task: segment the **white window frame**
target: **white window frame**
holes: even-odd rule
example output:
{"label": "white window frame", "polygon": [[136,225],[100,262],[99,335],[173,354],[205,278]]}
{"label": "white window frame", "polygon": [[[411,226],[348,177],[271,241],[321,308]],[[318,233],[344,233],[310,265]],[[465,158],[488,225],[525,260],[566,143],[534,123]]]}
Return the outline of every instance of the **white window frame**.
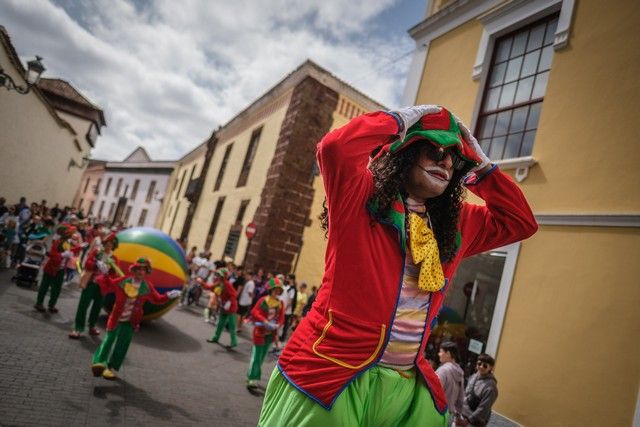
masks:
{"label": "white window frame", "polygon": [[[475,129],[481,109],[481,105],[490,68],[495,42],[498,38],[551,14],[559,12],[559,16],[553,45],[555,52],[567,46],[571,25],[571,21],[576,0],[515,0],[490,11],[477,18],[484,26],[471,76],[473,80],[479,80],[479,91],[476,98],[471,123],[471,129]],[[522,182],[528,176],[529,168],[536,164],[537,160],[532,156],[526,156],[515,158],[505,159],[494,161],[504,170],[511,169],[515,170],[515,177],[518,182]]]}
{"label": "white window frame", "polygon": [[560,12],[554,40],[554,50],[559,50],[567,46],[575,0],[515,0],[482,15],[477,18],[483,25],[484,29],[480,41],[472,74],[472,79],[476,80],[480,79],[486,80],[496,38],[508,33],[553,13]]}
{"label": "white window frame", "polygon": [[521,244],[520,241],[512,244],[495,249],[489,252],[505,252],[506,256],[497,296],[486,346],[484,352],[496,357],[501,335],[504,321],[506,314],[509,298],[517,263],[518,256]]}
{"label": "white window frame", "polygon": [[[480,41],[472,73],[472,80],[480,80],[479,91],[474,108],[471,123],[471,129],[475,128],[479,114],[495,40],[503,35],[552,13],[560,11],[554,42],[554,50],[559,50],[567,46],[572,22],[575,0],[514,0],[501,4],[504,0],[486,0],[482,1],[458,0],[440,10],[408,31],[417,44],[408,73],[402,100],[402,105],[414,105],[423,76],[431,41],[474,19],[478,19],[483,25],[484,29]],[[516,169],[515,178],[519,183],[526,178],[530,167],[537,163],[531,155],[517,158],[495,161],[503,169]]]}

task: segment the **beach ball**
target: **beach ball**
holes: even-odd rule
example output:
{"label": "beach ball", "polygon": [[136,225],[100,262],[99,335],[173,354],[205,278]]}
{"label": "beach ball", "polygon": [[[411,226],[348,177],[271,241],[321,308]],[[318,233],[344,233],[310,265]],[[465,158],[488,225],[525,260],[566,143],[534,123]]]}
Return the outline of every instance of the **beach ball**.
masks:
{"label": "beach ball", "polygon": [[[114,253],[118,260],[118,265],[125,274],[129,274],[129,268],[139,257],[145,257],[150,261],[153,272],[145,277],[161,295],[171,290],[181,290],[188,280],[188,267],[184,251],[170,236],[159,230],[148,227],[136,227],[123,230],[117,233],[118,246]],[[162,316],[178,304],[179,299],[174,299],[162,305],[154,305],[149,302],[145,303],[143,320],[152,320]],[[106,295],[105,300],[105,308],[108,312],[113,305],[114,295]]]}

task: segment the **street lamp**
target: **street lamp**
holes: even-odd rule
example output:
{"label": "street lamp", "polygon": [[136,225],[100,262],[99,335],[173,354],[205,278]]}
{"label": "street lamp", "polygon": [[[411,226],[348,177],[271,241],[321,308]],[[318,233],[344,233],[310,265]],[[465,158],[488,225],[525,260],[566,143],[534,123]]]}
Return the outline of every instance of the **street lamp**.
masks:
{"label": "street lamp", "polygon": [[35,60],[32,60],[27,63],[27,69],[24,76],[27,83],[26,87],[16,85],[11,76],[5,73],[1,66],[0,69],[0,86],[4,87],[8,90],[15,90],[21,94],[27,94],[33,86],[37,84],[40,79],[41,74],[46,70],[41,61],[43,59],[37,55]]}

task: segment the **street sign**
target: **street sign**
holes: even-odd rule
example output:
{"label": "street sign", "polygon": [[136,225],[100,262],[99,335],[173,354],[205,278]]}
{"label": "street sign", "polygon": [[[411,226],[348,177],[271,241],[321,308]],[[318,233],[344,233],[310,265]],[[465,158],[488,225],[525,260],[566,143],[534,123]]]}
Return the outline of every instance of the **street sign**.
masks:
{"label": "street sign", "polygon": [[468,351],[478,354],[482,353],[483,346],[483,342],[474,339],[470,339],[468,347]]}
{"label": "street sign", "polygon": [[256,225],[253,221],[246,226],[245,233],[246,237],[250,240],[251,239],[255,236],[256,232]]}

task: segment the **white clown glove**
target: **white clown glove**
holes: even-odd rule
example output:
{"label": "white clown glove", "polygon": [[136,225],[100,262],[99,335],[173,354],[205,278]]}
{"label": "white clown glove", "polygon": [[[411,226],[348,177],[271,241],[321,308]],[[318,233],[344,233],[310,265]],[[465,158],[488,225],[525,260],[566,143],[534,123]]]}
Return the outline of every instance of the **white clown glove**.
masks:
{"label": "white clown glove", "polygon": [[101,262],[100,260],[96,262],[96,265],[100,272],[104,274],[107,274],[109,270],[107,265],[102,261]]}
{"label": "white clown glove", "polygon": [[458,118],[454,115],[456,122],[460,129],[463,136],[468,142],[475,152],[477,156],[481,159],[481,164],[473,169],[472,171],[476,171],[482,169],[492,162],[489,158],[482,150],[478,143],[477,139],[472,135],[470,131],[464,123]]}
{"label": "white clown glove", "polygon": [[231,301],[228,301],[223,305],[223,309],[227,311],[231,308]]}
{"label": "white clown glove", "polygon": [[63,252],[62,252],[61,256],[64,258],[69,258],[73,256],[73,252],[72,252],[68,250]]}
{"label": "white clown glove", "polygon": [[268,323],[267,324],[267,328],[272,331],[277,330],[278,328],[278,326],[276,322],[272,321]]}
{"label": "white clown glove", "polygon": [[433,114],[441,112],[441,107],[436,105],[418,105],[416,106],[406,107],[391,112],[398,116],[404,124],[399,135],[402,141],[405,137],[408,129],[413,125],[419,121],[421,117],[427,114]]}
{"label": "white clown glove", "polygon": [[166,292],[167,297],[170,299],[175,299],[177,298],[181,295],[181,291],[179,290],[174,290],[176,289]]}

